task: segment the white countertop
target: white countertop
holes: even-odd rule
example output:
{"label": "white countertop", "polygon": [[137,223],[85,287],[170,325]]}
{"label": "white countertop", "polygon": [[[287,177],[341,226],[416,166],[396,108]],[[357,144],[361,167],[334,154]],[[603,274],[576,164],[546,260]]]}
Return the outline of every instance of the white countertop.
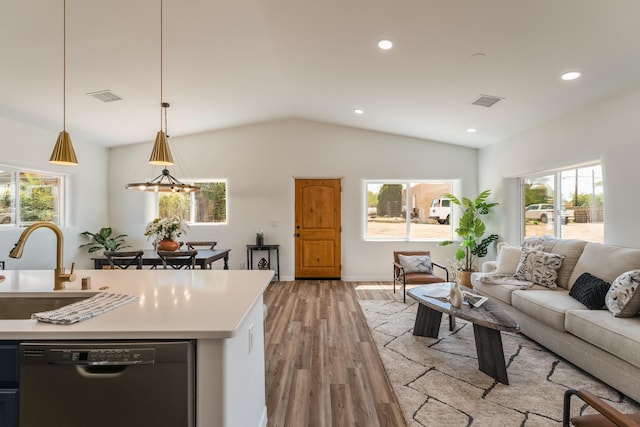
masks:
{"label": "white countertop", "polygon": [[[233,337],[250,310],[260,298],[273,277],[274,271],[248,270],[76,270],[76,281],[66,284],[66,289],[54,294],[79,294],[109,292],[139,296],[138,300],[124,305],[85,321],[69,325],[57,325],[28,320],[0,320],[0,339],[220,339]],[[0,282],[0,298],[27,296],[37,296],[53,294],[53,270],[7,271],[0,271],[7,278]],[[82,277],[91,277],[91,290],[81,291]]]}

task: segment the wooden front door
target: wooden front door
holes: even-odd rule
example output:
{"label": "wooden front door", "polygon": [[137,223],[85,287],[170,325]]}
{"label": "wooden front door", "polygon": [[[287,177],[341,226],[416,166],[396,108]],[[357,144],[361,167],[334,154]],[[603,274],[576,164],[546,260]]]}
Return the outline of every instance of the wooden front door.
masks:
{"label": "wooden front door", "polygon": [[295,183],[295,279],[341,279],[341,179],[297,179]]}

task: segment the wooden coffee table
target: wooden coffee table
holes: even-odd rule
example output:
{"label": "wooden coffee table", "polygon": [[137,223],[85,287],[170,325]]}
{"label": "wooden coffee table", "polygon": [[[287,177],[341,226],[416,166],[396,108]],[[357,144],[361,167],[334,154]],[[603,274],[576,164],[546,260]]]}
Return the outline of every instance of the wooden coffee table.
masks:
{"label": "wooden coffee table", "polygon": [[[478,360],[480,370],[504,384],[509,385],[501,336],[501,331],[517,332],[520,328],[513,318],[496,302],[490,298],[479,307],[475,308],[465,304],[460,308],[452,307],[449,302],[423,295],[430,286],[444,286],[451,283],[438,284],[416,287],[408,291],[408,295],[419,303],[413,333],[414,335],[438,338],[442,315],[443,313],[472,322]],[[464,289],[468,292],[472,289]]]}

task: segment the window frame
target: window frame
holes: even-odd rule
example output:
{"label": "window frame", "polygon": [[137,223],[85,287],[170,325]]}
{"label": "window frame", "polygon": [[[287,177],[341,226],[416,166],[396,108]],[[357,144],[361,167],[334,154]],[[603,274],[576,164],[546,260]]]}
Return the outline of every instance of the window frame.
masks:
{"label": "window frame", "polygon": [[68,202],[67,198],[68,192],[68,183],[67,174],[18,167],[4,164],[0,164],[1,171],[11,175],[10,190],[10,195],[12,206],[11,208],[13,212],[12,219],[13,221],[7,224],[0,224],[0,230],[5,229],[24,228],[38,221],[21,221],[21,211],[20,184],[21,174],[31,174],[54,178],[58,180],[58,184],[57,189],[58,193],[57,198],[57,206],[53,209],[57,210],[57,219],[50,221],[60,227],[66,226],[66,211]]}
{"label": "window frame", "polygon": [[[229,180],[225,178],[208,178],[204,179],[182,181],[191,185],[196,185],[210,183],[225,183],[225,222],[197,222],[193,220],[196,214],[195,211],[197,201],[195,199],[197,192],[191,192],[187,194],[183,194],[183,196],[189,196],[189,219],[185,221],[188,225],[220,226],[229,224]],[[155,205],[156,217],[161,217],[160,210],[160,199],[163,194],[159,193],[156,196]]]}
{"label": "window frame", "polygon": [[[576,171],[583,169],[598,167],[600,168],[602,182],[604,182],[604,174],[602,170],[602,163],[598,161],[560,168],[538,173],[526,175],[519,177],[520,195],[520,202],[521,206],[520,215],[521,242],[528,238],[526,229],[527,223],[526,213],[528,207],[535,205],[540,206],[543,210],[546,205],[553,206],[553,218],[562,218],[561,212],[565,209],[563,205],[563,174],[569,171]],[[549,187],[553,189],[554,199],[554,203],[538,202],[525,206],[525,190],[526,182],[548,176],[553,177],[553,183]],[[564,238],[574,238],[603,243],[599,240],[588,240],[589,236],[579,237],[563,237],[563,233],[562,226],[565,225],[562,220],[557,221],[553,220],[553,237],[561,239]],[[606,196],[604,193],[604,183],[602,187],[603,207],[604,205]],[[604,229],[605,218],[603,217],[602,224]],[[594,191],[593,195],[595,199],[596,194]],[[594,204],[594,200],[592,200],[592,207]]]}
{"label": "window frame", "polygon": [[[451,179],[365,179],[361,182],[363,183],[362,218],[364,218],[362,229],[363,240],[369,242],[390,242],[394,241],[413,242],[435,242],[453,240],[455,219],[457,215],[451,203],[451,218],[448,225],[439,225],[439,227],[448,227],[448,232],[446,236],[440,237],[412,237],[411,228],[411,212],[416,202],[415,195],[411,193],[411,188],[419,184],[448,184],[450,193],[454,193],[455,189],[459,188],[459,181]],[[375,236],[368,235],[369,215],[369,206],[368,193],[370,185],[384,185],[386,184],[397,184],[405,186],[406,194],[402,209],[404,210],[405,228],[404,236],[393,236],[389,237]],[[430,205],[425,209],[430,210]]]}

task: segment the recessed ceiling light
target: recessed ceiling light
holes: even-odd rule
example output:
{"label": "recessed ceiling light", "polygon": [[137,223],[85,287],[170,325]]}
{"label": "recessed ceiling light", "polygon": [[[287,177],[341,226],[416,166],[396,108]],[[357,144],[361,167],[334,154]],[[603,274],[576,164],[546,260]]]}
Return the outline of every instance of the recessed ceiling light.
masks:
{"label": "recessed ceiling light", "polygon": [[465,130],[469,133],[474,133],[478,130],[474,128],[469,128]]}
{"label": "recessed ceiling light", "polygon": [[562,79],[567,81],[569,80],[573,80],[579,78],[582,74],[581,72],[577,71],[572,71],[570,72],[564,73],[561,77]]}
{"label": "recessed ceiling light", "polygon": [[393,43],[389,40],[383,39],[385,40],[380,40],[378,43],[378,47],[383,50],[388,50],[392,48],[393,47]]}
{"label": "recessed ceiling light", "polygon": [[364,114],[364,110],[360,109],[354,109],[354,113],[358,115],[362,115]]}

